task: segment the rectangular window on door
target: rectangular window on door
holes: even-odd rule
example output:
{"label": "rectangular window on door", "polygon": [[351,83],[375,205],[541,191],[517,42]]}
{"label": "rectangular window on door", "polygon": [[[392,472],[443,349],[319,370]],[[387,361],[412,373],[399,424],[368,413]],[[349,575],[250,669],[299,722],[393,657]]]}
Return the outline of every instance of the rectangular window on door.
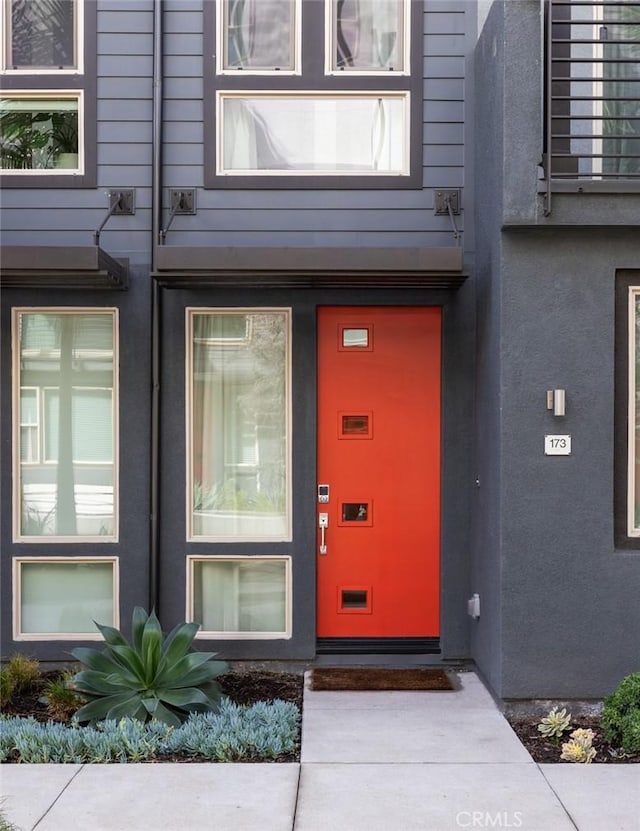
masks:
{"label": "rectangular window on door", "polygon": [[13,309],[14,403],[14,541],[19,542],[38,542],[45,538],[49,542],[92,540],[99,542],[114,542],[117,538],[117,311],[101,309],[63,309],[57,310]]}
{"label": "rectangular window on door", "polygon": [[290,481],[290,313],[287,309],[239,310],[187,309],[188,388],[187,392],[188,444],[188,538],[194,540],[291,540]]}

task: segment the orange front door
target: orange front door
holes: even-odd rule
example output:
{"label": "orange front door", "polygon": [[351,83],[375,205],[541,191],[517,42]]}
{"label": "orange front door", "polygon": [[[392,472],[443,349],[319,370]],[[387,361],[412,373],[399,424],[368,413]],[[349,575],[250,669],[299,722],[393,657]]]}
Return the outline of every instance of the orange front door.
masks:
{"label": "orange front door", "polygon": [[328,307],[318,310],[318,534],[316,555],[318,564],[318,638],[379,638],[438,637],[439,631],[440,415],[440,372],[441,312],[440,308],[370,307]]}

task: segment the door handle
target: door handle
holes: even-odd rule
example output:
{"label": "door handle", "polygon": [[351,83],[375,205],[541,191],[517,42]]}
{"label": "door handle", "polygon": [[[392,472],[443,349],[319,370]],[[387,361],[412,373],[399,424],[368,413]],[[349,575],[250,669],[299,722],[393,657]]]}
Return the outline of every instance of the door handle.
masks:
{"label": "door handle", "polygon": [[320,529],[321,534],[319,551],[320,555],[327,555],[326,537],[325,539],[326,530],[328,527],[328,513],[319,513],[318,520],[318,525]]}

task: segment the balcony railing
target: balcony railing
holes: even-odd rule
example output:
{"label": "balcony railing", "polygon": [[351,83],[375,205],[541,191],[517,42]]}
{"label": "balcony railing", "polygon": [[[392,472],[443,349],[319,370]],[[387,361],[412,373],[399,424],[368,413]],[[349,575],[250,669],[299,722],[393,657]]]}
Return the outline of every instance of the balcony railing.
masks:
{"label": "balcony railing", "polygon": [[552,190],[563,191],[582,189],[623,191],[640,190],[640,2],[601,0],[546,0],[545,154],[544,163],[548,209]]}

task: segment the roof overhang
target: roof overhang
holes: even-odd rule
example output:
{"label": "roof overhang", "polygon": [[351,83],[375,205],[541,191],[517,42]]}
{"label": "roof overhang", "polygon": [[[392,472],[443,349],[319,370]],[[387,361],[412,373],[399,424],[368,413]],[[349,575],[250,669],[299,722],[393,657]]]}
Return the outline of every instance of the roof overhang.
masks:
{"label": "roof overhang", "polygon": [[0,285],[4,288],[41,288],[126,289],[128,284],[128,262],[124,260],[116,260],[98,246],[3,246],[0,252]]}
{"label": "roof overhang", "polygon": [[168,288],[191,288],[201,286],[230,287],[260,287],[403,288],[457,289],[467,277],[463,272],[462,248],[453,247],[431,248],[385,248],[269,247],[214,247],[160,246],[156,252],[156,269],[151,275],[162,286]]}

